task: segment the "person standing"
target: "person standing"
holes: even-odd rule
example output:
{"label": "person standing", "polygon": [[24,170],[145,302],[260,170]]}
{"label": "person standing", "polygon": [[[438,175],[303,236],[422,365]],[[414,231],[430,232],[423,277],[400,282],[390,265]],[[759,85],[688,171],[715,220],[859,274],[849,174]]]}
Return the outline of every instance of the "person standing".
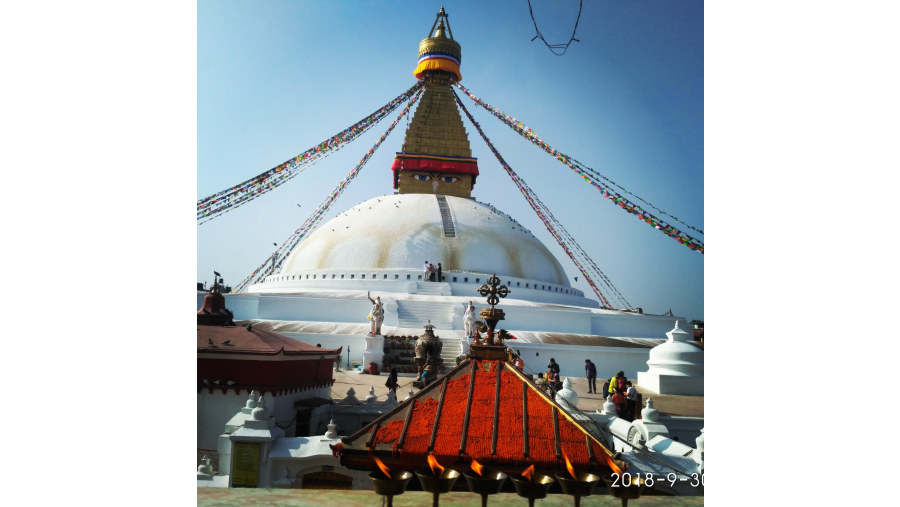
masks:
{"label": "person standing", "polygon": [[429,273],[430,275],[429,267],[430,265],[428,261],[426,260],[424,264],[424,281],[429,281]]}
{"label": "person standing", "polygon": [[613,392],[611,400],[616,406],[616,412],[619,417],[625,418],[627,401],[626,394],[627,391],[626,378],[623,371],[619,371],[614,379],[611,379],[611,388]]}
{"label": "person standing", "polygon": [[596,365],[589,359],[585,359],[585,369],[588,385],[589,393],[597,394],[596,379],[597,374],[596,369]]}
{"label": "person standing", "polygon": [[[619,371],[615,376],[610,379],[607,394],[606,392],[607,396],[611,396],[617,392],[618,382],[620,378],[624,379],[626,380],[621,381],[624,383],[627,379],[625,379],[624,371]],[[624,388],[621,392],[624,394]]]}
{"label": "person standing", "polygon": [[547,366],[548,372],[548,377],[552,377],[554,373],[558,376],[560,372],[560,368],[558,364],[556,363],[554,358],[550,358],[549,362]]}
{"label": "person standing", "polygon": [[440,261],[437,266],[437,280],[438,282],[442,282],[442,267]]}
{"label": "person standing", "polygon": [[635,416],[636,405],[639,394],[635,387],[634,388],[631,381],[626,381],[627,390],[625,395],[626,397],[626,419],[629,421],[633,421]]}
{"label": "person standing", "polygon": [[435,281],[435,275],[436,269],[434,265],[430,263],[428,268],[430,281],[433,282]]}

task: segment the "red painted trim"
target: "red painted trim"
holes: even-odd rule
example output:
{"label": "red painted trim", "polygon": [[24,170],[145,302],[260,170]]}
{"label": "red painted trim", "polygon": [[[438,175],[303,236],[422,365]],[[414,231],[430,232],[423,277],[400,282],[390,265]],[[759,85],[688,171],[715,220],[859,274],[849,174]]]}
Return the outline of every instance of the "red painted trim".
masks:
{"label": "red painted trim", "polygon": [[465,161],[438,160],[427,158],[411,158],[408,156],[402,156],[394,159],[392,166],[394,178],[394,189],[398,188],[399,176],[401,165],[403,170],[419,170],[433,172],[439,172],[457,174],[469,174],[473,176],[472,181],[473,186],[479,173],[477,162]]}
{"label": "red painted trim", "polygon": [[227,390],[230,386],[225,385],[225,381],[233,381],[236,386],[258,386],[274,392],[286,392],[292,389],[304,389],[333,383],[333,359],[312,359],[299,363],[295,361],[264,361],[198,358],[197,365],[197,380],[200,387],[206,386],[202,379],[206,379],[209,382],[220,381],[223,385],[206,387]]}

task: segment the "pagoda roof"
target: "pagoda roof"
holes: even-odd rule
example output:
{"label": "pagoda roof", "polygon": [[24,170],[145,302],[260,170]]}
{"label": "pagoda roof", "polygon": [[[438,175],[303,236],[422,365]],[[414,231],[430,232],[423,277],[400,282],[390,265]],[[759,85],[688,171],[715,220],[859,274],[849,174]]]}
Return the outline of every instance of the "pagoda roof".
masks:
{"label": "pagoda roof", "polygon": [[211,326],[197,325],[197,352],[207,354],[277,355],[281,354],[291,356],[310,356],[314,358],[339,354],[341,349],[325,349],[310,345],[288,337],[269,331],[249,326]]}
{"label": "pagoda roof", "polygon": [[376,468],[373,457],[378,457],[389,469],[406,470],[427,466],[427,454],[433,454],[440,464],[462,470],[467,469],[473,459],[483,465],[516,473],[533,464],[537,470],[565,470],[564,455],[578,471],[609,472],[613,454],[601,441],[602,437],[591,431],[538,387],[532,380],[506,361],[468,359],[412,397],[353,434],[343,438],[340,447],[335,450],[341,457],[341,465],[359,470]]}

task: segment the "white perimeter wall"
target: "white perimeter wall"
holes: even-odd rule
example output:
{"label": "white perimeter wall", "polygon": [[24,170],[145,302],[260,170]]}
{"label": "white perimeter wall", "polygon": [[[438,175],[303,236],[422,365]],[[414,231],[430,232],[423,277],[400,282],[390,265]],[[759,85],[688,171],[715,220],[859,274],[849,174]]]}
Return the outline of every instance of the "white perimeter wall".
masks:
{"label": "white perimeter wall", "polygon": [[[211,394],[208,389],[204,388],[198,393],[197,414],[197,448],[217,450],[219,436],[224,432],[226,423],[244,407],[250,395],[243,389],[240,394],[235,394],[234,390],[229,390],[224,394],[216,388]],[[272,396],[271,392],[263,395],[265,406],[275,418],[277,423],[284,426],[293,419],[295,412],[294,403],[299,400],[317,397],[331,399],[330,387],[312,389],[285,395]],[[294,435],[294,424],[285,430],[285,435]]]}
{"label": "white perimeter wall", "polygon": [[322,348],[329,349],[336,349],[343,346],[341,354],[341,368],[346,368],[348,357],[348,348],[349,350],[349,358],[351,362],[355,360],[362,361],[366,346],[366,335],[360,335],[303,334],[298,333],[278,332],[284,336],[289,337],[313,346],[321,344]]}
{"label": "white perimeter wall", "polygon": [[259,304],[256,318],[274,320],[296,320],[326,322],[366,323],[366,316],[372,307],[368,299],[334,298],[319,298],[307,296],[294,296],[282,294],[272,295],[267,294],[259,296]]}
{"label": "white perimeter wall", "polygon": [[563,333],[582,334],[586,335],[591,334],[591,312],[587,310],[556,307],[547,308],[535,307],[513,306],[499,306],[504,310],[505,318],[497,324],[497,328],[522,331],[549,331]]}
{"label": "white perimeter wall", "polygon": [[687,329],[684,323],[684,318],[652,315],[627,315],[594,313],[591,318],[591,326],[589,334],[612,337],[667,339],[666,333],[674,329],[676,320],[682,320],[682,329]]}

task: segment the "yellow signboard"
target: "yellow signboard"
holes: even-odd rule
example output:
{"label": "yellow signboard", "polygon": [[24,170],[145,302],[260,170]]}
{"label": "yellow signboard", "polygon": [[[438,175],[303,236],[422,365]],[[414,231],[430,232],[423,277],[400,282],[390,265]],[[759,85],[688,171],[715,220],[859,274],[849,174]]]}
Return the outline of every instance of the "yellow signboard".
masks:
{"label": "yellow signboard", "polygon": [[258,482],[259,468],[260,444],[252,443],[234,443],[232,451],[232,487],[257,487]]}

